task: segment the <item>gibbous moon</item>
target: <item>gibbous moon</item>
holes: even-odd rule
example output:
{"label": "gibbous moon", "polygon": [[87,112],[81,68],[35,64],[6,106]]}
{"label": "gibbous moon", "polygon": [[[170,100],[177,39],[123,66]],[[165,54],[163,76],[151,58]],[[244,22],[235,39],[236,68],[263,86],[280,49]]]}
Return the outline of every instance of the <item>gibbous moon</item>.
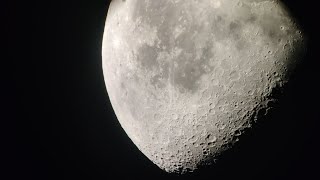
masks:
{"label": "gibbous moon", "polygon": [[241,135],[270,110],[278,99],[274,92],[282,89],[285,84],[290,80],[290,76],[303,57],[305,46],[305,36],[286,7],[279,0],[113,0],[110,5],[105,26],[102,51],[103,61],[103,69],[106,87],[112,106],[121,125],[129,137],[140,150],[155,164],[162,169],[168,172],[182,173],[191,172],[208,163],[229,148],[236,142],[241,140]]}

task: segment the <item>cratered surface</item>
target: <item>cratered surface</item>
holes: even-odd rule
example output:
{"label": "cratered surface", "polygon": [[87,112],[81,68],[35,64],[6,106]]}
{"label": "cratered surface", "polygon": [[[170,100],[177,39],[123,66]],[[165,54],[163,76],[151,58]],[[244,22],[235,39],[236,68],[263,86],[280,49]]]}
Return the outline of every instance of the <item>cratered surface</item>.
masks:
{"label": "cratered surface", "polygon": [[118,0],[113,0],[110,5],[106,20],[102,51],[104,76],[109,97],[116,115],[121,125],[134,144],[156,165],[168,172],[177,172],[181,173],[193,171],[205,162],[209,162],[230,147],[241,138],[241,134],[262,116],[266,114],[278,98],[272,95],[275,90],[281,89],[289,80],[292,72],[300,61],[304,51],[305,38],[303,33],[286,8],[281,2],[273,0]]}

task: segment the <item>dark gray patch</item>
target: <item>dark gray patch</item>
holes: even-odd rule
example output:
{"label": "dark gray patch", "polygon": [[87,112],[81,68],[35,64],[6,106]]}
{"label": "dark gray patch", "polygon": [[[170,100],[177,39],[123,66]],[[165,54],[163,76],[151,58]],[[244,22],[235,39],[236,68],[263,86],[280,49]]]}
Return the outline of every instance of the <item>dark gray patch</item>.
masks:
{"label": "dark gray patch", "polygon": [[142,0],[138,0],[135,4],[134,10],[132,15],[133,21],[137,20],[137,18],[141,18],[142,22],[147,23],[151,26],[158,26],[162,24],[162,20],[164,17],[165,21],[170,21],[170,19],[176,19],[173,17],[176,17],[177,11],[176,7],[169,1],[157,1],[159,0],[154,1],[150,1],[148,2],[149,6],[147,8],[147,2]]}
{"label": "dark gray patch", "polygon": [[[186,91],[193,93],[196,92],[199,87],[199,83],[198,85],[200,79],[203,75],[211,72],[213,68],[209,66],[209,59],[213,56],[212,54],[210,45],[207,44],[202,50],[203,54],[200,60],[194,60],[195,56],[194,52],[191,56],[188,56],[188,53],[184,53],[177,58],[176,61],[178,64],[178,68],[173,69],[173,80],[172,82],[174,86],[178,86],[179,89],[182,93]],[[207,67],[208,69],[204,68]]]}
{"label": "dark gray patch", "polygon": [[176,84],[182,87],[187,90],[194,92],[197,89],[196,82],[204,72],[201,72],[201,70],[199,66],[199,64],[189,63],[185,63],[187,64],[182,64],[179,68],[174,70],[173,82],[175,86]]}
{"label": "dark gray patch", "polygon": [[176,42],[175,42],[178,47],[183,49],[184,51],[185,52],[194,54],[195,50],[195,45],[190,36],[190,32],[186,32],[182,33],[177,39]]}
{"label": "dark gray patch", "polygon": [[205,48],[204,47],[202,51],[203,51],[202,57],[200,58],[202,63],[201,64],[210,66],[209,65],[209,61],[213,56],[213,52],[212,54],[211,47],[212,49],[211,44],[210,46],[208,42],[207,45]]}
{"label": "dark gray patch", "polygon": [[226,32],[226,30],[222,28],[220,28],[225,26],[227,22],[226,21],[222,16],[215,16],[212,18],[209,15],[209,19],[213,19],[210,23],[211,25],[211,32],[212,32],[214,37],[216,41],[221,41],[229,37],[229,34],[230,36],[228,29]]}
{"label": "dark gray patch", "polygon": [[239,40],[236,44],[236,49],[239,51],[243,50],[245,48],[246,44],[246,42],[242,40]]}
{"label": "dark gray patch", "polygon": [[[157,1],[150,1],[150,5],[147,10],[145,1],[138,1],[135,5],[133,19],[141,18],[141,21],[153,27],[157,27],[157,35],[160,40],[159,47],[165,47],[168,52],[177,47],[182,49],[182,53],[175,59],[173,61],[178,64],[178,67],[174,67],[172,62],[162,65],[165,71],[156,75],[149,80],[151,84],[159,88],[163,88],[166,84],[169,77],[172,78],[169,82],[174,86],[178,87],[181,91],[196,92],[201,76],[212,71],[212,67],[209,64],[209,59],[213,56],[211,50],[212,45],[207,44],[202,50],[202,57],[198,60],[195,61],[195,46],[194,39],[197,35],[195,31],[202,32],[208,28],[203,23],[199,23],[194,17],[189,17],[187,13],[183,15],[182,10],[178,5],[173,4],[169,1]],[[159,72],[160,66],[156,60],[156,56],[159,51],[154,47],[147,46],[140,49],[138,55],[139,55],[138,59],[142,67],[149,69],[155,68],[156,72]],[[210,20],[210,31],[214,34],[215,40],[219,41],[219,40],[227,38],[230,36],[229,32],[221,28],[226,22],[223,16],[217,16],[213,13],[208,15],[208,20]],[[184,31],[174,40],[174,28],[179,25],[183,25]],[[232,38],[240,38],[239,33],[236,33],[239,26],[239,24],[232,24],[230,28],[234,31]],[[180,23],[187,21],[184,25]],[[181,17],[180,21],[177,20]]]}
{"label": "dark gray patch", "polygon": [[224,20],[223,19],[222,17],[218,15],[219,16],[215,16],[215,20],[216,22],[220,22]]}
{"label": "dark gray patch", "polygon": [[234,33],[235,31],[239,29],[239,24],[234,22],[231,22],[229,26],[229,28],[230,32]]}
{"label": "dark gray patch", "polygon": [[[260,26],[262,30],[264,35],[267,36],[272,44],[278,44],[278,39],[282,38],[283,35],[281,30],[280,27],[283,23],[282,21],[269,14],[263,14],[261,18],[260,19],[256,21],[256,25],[258,25]],[[289,34],[288,32],[287,34]]]}
{"label": "dark gray patch", "polygon": [[269,30],[268,35],[271,39],[275,38],[276,34],[274,30]]}
{"label": "dark gray patch", "polygon": [[164,79],[165,81],[164,76],[160,75],[162,74],[159,74],[155,75],[155,76],[151,78],[150,83],[157,88],[164,88],[165,86]]}
{"label": "dark gray patch", "polygon": [[248,23],[254,23],[257,19],[258,18],[254,15],[251,15],[247,20]]}
{"label": "dark gray patch", "polygon": [[169,73],[169,63],[165,63],[165,64],[157,66],[157,71],[161,71],[159,70],[162,69],[161,72],[160,72],[151,78],[150,81],[151,85],[155,86],[157,88],[163,88],[165,87],[168,80],[169,75],[168,71]]}
{"label": "dark gray patch", "polygon": [[235,22],[231,22],[229,25],[229,30],[230,34],[233,38],[235,40],[239,40],[241,36],[240,35],[239,33],[241,32],[241,26],[240,24]]}
{"label": "dark gray patch", "polygon": [[150,70],[154,67],[156,67],[158,66],[157,57],[157,51],[156,47],[147,45],[143,45],[143,46],[139,48],[137,55],[138,57],[137,59],[141,66],[149,70]]}

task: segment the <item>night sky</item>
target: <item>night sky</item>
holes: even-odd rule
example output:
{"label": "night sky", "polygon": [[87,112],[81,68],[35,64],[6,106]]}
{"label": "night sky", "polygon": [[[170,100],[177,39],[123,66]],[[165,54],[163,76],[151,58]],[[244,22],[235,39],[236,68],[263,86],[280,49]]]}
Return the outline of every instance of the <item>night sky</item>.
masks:
{"label": "night sky", "polygon": [[[104,82],[101,64],[101,49],[103,32],[109,1],[103,0],[72,1],[64,0],[28,2],[21,3],[13,2],[7,4],[5,13],[9,20],[9,25],[14,30],[8,30],[8,41],[7,45],[13,69],[7,74],[12,80],[8,81],[10,85],[3,88],[8,93],[15,93],[11,96],[4,94],[8,116],[3,123],[5,144],[5,170],[12,179],[22,178],[27,179],[117,179],[121,178],[132,179],[150,178],[173,179],[319,179],[319,130],[320,120],[319,55],[319,47],[317,40],[318,7],[316,1],[308,1],[290,0],[285,1],[294,14],[298,19],[309,36],[308,54],[287,88],[287,93],[283,97],[278,110],[268,119],[263,120],[250,132],[243,137],[243,141],[225,154],[215,167],[184,176],[170,175],[161,170],[144,156],[136,147],[127,136],[117,120],[110,103]],[[11,41],[14,35],[16,41]]]}

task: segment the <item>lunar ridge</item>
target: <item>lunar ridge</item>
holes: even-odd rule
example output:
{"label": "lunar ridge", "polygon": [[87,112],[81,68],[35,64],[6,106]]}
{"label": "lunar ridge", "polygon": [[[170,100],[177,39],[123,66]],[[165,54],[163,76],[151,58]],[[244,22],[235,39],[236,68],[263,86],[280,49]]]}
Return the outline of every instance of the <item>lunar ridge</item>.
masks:
{"label": "lunar ridge", "polygon": [[305,35],[285,6],[280,1],[274,0],[194,0],[190,1],[178,0],[113,0],[110,5],[107,16],[102,49],[104,78],[109,97],[116,115],[121,125],[134,144],[155,164],[160,168],[168,172],[181,173],[191,172],[199,168],[204,161],[209,163],[238,141],[241,141],[241,135],[263,116],[268,114],[279,98],[272,93],[282,88],[290,79],[291,74],[302,59],[305,49]]}

